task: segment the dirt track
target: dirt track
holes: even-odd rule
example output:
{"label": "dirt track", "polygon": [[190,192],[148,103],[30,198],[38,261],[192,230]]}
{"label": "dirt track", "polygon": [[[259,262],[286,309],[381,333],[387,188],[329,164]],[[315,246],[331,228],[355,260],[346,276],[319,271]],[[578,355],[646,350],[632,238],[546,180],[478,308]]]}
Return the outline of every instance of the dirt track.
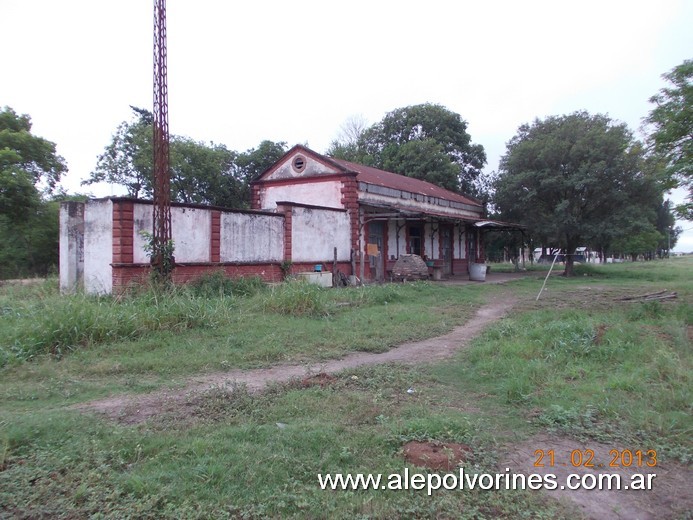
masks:
{"label": "dirt track", "polygon": [[281,365],[263,369],[217,372],[190,379],[183,388],[174,390],[164,390],[142,395],[118,395],[77,405],[75,408],[104,414],[110,418],[129,424],[141,423],[165,410],[169,411],[183,405],[191,394],[202,392],[211,388],[237,383],[244,384],[249,391],[258,391],[275,382],[285,382],[295,378],[301,378],[319,368],[319,372],[334,373],[347,369],[368,365],[389,363],[416,364],[437,361],[451,356],[475,337],[488,325],[504,316],[512,307],[513,301],[503,297],[480,308],[468,322],[445,335],[416,342],[406,343],[383,353],[370,353],[356,352],[342,358],[313,364]]}

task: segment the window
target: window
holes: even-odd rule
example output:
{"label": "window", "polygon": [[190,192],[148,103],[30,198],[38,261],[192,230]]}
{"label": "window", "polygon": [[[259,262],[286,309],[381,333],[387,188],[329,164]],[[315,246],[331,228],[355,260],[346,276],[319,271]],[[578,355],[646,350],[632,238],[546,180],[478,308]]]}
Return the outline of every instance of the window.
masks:
{"label": "window", "polygon": [[292,164],[292,168],[298,173],[299,173],[305,169],[306,164],[306,160],[303,156],[299,155],[298,155],[293,159]]}

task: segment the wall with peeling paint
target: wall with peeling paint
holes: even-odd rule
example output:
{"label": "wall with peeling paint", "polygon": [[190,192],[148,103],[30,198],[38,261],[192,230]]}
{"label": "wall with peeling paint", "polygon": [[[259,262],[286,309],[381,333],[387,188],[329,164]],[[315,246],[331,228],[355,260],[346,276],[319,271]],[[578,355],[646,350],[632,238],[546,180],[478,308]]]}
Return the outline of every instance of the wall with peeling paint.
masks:
{"label": "wall with peeling paint", "polygon": [[84,203],[71,201],[61,204],[59,216],[60,224],[59,253],[59,279],[61,293],[74,293],[83,286],[84,264]]}
{"label": "wall with peeling paint", "polygon": [[273,211],[276,207],[276,202],[286,201],[290,201],[295,203],[319,205],[328,207],[339,208],[343,208],[342,199],[342,181],[322,181],[316,179],[311,183],[305,183],[290,185],[267,186],[261,187],[260,198],[260,204],[263,209]]}
{"label": "wall with peeling paint", "polygon": [[345,211],[338,211],[319,208],[311,208],[296,206],[292,208],[292,262],[321,262],[332,261],[334,256],[334,247],[337,247],[338,261],[349,261],[351,257],[351,235],[349,214]]}
{"label": "wall with peeling paint", "polygon": [[284,219],[282,215],[273,216],[265,215],[255,215],[247,213],[221,213],[220,260],[224,262],[256,262],[269,261],[282,262],[284,253]]}
{"label": "wall with peeling paint", "polygon": [[[210,262],[211,210],[202,208],[171,207],[171,219],[172,239],[174,243],[174,254],[176,261],[181,263],[200,262]],[[148,242],[141,232],[151,233],[153,228],[153,206],[149,204],[134,204],[134,237],[133,259],[134,263],[149,263],[149,258],[143,248]]]}
{"label": "wall with peeling paint", "polygon": [[113,234],[113,202],[109,199],[100,199],[98,200],[91,200],[86,203],[84,210],[84,290],[89,294],[111,294],[113,284],[112,280]]}

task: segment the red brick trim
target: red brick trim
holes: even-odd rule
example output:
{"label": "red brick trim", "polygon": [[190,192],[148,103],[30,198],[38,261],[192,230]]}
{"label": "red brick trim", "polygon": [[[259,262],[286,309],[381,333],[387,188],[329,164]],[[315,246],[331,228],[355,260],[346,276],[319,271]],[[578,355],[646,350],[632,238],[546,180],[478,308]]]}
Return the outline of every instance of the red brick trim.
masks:
{"label": "red brick trim", "polygon": [[262,209],[261,200],[261,186],[252,184],[251,187],[251,209],[258,210]]}
{"label": "red brick trim", "polygon": [[115,263],[133,263],[134,228],[134,203],[129,201],[113,202],[112,252],[112,261]]}
{"label": "red brick trim", "polygon": [[341,202],[345,209],[348,211],[350,219],[351,235],[351,246],[353,250],[358,251],[359,229],[359,213],[358,190],[358,183],[355,177],[348,178],[343,178],[342,182],[341,195],[342,195]]}
{"label": "red brick trim", "polygon": [[284,261],[291,261],[292,257],[292,206],[277,205],[277,211],[284,214]]}
{"label": "red brick trim", "polygon": [[213,210],[211,213],[211,229],[210,252],[210,262],[220,262],[220,246],[221,238],[220,240],[221,230],[221,212],[217,210]]}
{"label": "red brick trim", "polygon": [[[345,177],[345,173],[330,173],[328,174],[320,174],[312,176],[289,178],[276,179],[270,180],[258,181],[258,183],[253,185],[253,188],[263,186],[273,187],[300,184],[311,184],[323,182],[329,182],[340,181]],[[355,180],[355,174],[351,177]]]}

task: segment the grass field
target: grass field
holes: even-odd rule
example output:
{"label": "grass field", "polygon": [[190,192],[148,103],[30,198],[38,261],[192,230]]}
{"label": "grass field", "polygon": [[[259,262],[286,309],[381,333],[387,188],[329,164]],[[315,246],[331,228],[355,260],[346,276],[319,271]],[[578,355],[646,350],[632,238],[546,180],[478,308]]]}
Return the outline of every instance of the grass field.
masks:
{"label": "grass field", "polygon": [[[504,285],[449,286],[421,283],[330,291],[295,283],[269,288],[252,279],[232,282],[213,277],[196,286],[165,293],[148,290],[118,298],[58,295],[55,279],[33,287],[0,287],[0,517],[191,518],[575,518],[575,508],[535,491],[438,491],[432,496],[412,491],[323,491],[318,486],[317,473],[401,473],[407,465],[402,457],[402,444],[411,439],[463,443],[472,449],[468,469],[493,472],[509,446],[546,432],[577,440],[659,450],[661,460],[687,468],[691,458],[691,332],[693,328],[693,258],[579,268],[577,278],[552,277],[539,301],[535,301],[542,273]],[[433,365],[364,367],[339,373],[330,385],[305,387],[297,382],[272,386],[260,395],[221,387],[188,397],[185,414],[166,412],[140,425],[114,421],[69,407],[112,394],[143,394],[161,388],[179,389],[191,378],[212,372],[325,360],[356,351],[381,352],[403,342],[440,335],[465,322],[481,304],[495,297],[516,300],[512,315],[494,324],[452,360]],[[663,290],[678,291],[676,300],[625,303],[618,298]]]}

